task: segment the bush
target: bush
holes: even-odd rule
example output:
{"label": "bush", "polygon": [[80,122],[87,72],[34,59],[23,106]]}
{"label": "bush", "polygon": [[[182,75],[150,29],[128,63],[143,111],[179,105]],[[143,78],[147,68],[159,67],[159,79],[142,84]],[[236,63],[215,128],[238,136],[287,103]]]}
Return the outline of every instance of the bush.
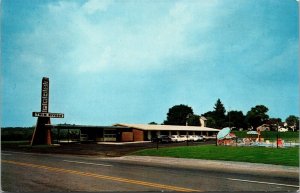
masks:
{"label": "bush", "polygon": [[30,140],[32,136],[34,129],[34,127],[23,128],[21,127],[14,128],[10,127],[11,128],[1,128],[1,140],[4,141],[19,141]]}

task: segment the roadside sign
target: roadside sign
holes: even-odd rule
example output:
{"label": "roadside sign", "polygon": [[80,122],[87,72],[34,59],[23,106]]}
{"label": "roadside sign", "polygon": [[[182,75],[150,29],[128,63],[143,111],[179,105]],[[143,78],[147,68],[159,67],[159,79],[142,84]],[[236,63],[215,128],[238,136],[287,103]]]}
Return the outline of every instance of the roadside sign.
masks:
{"label": "roadside sign", "polygon": [[50,113],[46,112],[48,113],[40,112],[33,112],[32,115],[34,117],[42,117],[57,118],[64,118],[64,114],[62,113]]}

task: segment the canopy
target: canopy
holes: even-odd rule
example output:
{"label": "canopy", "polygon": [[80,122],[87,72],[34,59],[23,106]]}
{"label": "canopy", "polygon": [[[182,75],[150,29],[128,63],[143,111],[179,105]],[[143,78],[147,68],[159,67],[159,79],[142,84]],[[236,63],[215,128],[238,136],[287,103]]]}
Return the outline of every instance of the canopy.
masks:
{"label": "canopy", "polygon": [[256,131],[248,131],[247,134],[252,135],[258,135],[258,132]]}
{"label": "canopy", "polygon": [[230,133],[231,129],[229,127],[225,127],[227,128],[224,128],[220,131],[219,131],[217,135],[217,139],[223,139]]}

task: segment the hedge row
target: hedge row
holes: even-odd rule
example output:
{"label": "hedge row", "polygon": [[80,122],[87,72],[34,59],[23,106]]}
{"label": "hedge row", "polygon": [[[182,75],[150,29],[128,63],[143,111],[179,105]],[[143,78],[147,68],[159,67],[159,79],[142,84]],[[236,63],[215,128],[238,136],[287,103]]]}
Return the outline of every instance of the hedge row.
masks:
{"label": "hedge row", "polygon": [[[298,132],[294,132],[288,131],[290,132],[280,132],[278,133],[280,138],[287,139],[295,139],[299,138],[299,132],[297,131]],[[261,137],[264,138],[272,139],[277,137],[277,132],[275,131],[262,131],[261,133]],[[237,137],[241,138],[245,138],[246,137],[250,135],[247,135],[247,131],[233,131]]]}

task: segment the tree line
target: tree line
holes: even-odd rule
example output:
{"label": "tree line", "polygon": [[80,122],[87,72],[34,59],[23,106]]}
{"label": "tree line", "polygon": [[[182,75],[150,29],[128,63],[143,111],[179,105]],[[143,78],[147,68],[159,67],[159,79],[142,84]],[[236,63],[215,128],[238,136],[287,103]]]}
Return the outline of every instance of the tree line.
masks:
{"label": "tree line", "polygon": [[[227,112],[223,104],[219,98],[215,104],[214,109],[200,115],[194,114],[192,107],[187,106],[182,104],[171,107],[168,112],[166,120],[161,124],[170,125],[181,125],[200,126],[200,116],[206,117],[206,127],[216,128],[220,129],[225,127],[229,127],[235,129],[241,129],[241,128],[245,130],[250,128],[255,129],[263,124],[267,124],[271,130],[276,130],[279,126],[284,127],[288,127],[293,130],[299,130],[299,117],[292,115],[288,116],[285,120],[285,124],[280,118],[272,118],[267,114],[269,109],[264,105],[257,105],[253,107],[244,115],[242,111],[232,110]],[[148,124],[156,124],[154,121]]]}

